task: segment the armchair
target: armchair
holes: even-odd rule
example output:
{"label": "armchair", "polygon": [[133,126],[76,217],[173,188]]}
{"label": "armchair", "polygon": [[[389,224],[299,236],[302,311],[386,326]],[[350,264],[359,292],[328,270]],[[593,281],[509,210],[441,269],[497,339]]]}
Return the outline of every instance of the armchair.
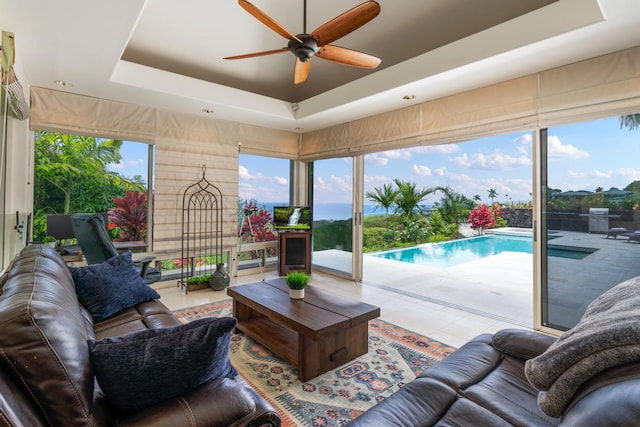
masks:
{"label": "armchair", "polygon": [[[101,263],[119,254],[109,236],[103,219],[100,214],[80,213],[71,215],[71,222],[74,234],[83,253],[86,259],[88,264],[96,264]],[[134,259],[134,263],[139,271],[142,278],[149,284],[153,283],[161,279],[160,271],[150,266],[150,263],[156,258],[151,256],[147,256],[139,259]]]}

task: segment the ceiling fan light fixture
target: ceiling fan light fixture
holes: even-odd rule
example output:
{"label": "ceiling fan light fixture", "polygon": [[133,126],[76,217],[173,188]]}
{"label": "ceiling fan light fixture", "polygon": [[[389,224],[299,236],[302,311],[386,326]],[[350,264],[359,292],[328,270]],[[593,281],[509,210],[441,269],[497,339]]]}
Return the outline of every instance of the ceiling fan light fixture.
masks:
{"label": "ceiling fan light fixture", "polygon": [[289,31],[247,0],[237,0],[241,7],[276,33],[288,40],[288,46],[283,48],[240,55],[230,56],[223,58],[230,60],[251,58],[285,52],[289,50],[296,58],[294,69],[294,84],[299,84],[306,81],[311,63],[310,58],[314,56],[330,61],[352,66],[371,69],[375,68],[382,62],[379,58],[350,49],[336,46],[329,44],[354,31],[370,21],[380,13],[380,4],[374,0],[368,0],[328,21],[308,34],[306,28],[306,0],[304,0],[303,24],[303,33],[295,35]]}
{"label": "ceiling fan light fixture", "polygon": [[316,41],[310,36],[306,34],[298,34],[297,36],[302,42],[302,43],[298,40],[294,39],[290,39],[288,46],[290,50],[300,61],[305,62],[315,55],[318,52],[319,48]]}

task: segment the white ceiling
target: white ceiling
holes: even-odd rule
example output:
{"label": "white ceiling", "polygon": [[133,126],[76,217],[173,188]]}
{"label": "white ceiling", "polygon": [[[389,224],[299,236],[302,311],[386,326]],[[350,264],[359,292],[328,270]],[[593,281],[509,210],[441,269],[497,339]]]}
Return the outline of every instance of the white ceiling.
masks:
{"label": "white ceiling", "polygon": [[[296,86],[293,82],[294,57],[290,52],[229,62],[222,57],[285,47],[287,41],[242,9],[235,0],[116,0],[107,2],[95,0],[0,0],[0,27],[16,34],[16,68],[30,85],[202,115],[204,109],[213,109],[213,117],[285,130],[305,132],[452,94],[611,52],[640,45],[640,0],[380,0],[381,15],[333,44],[380,56],[383,64],[375,70],[360,69],[313,58],[308,81]],[[295,35],[303,32],[303,0],[251,0],[253,4]],[[307,33],[365,0],[307,0]],[[71,86],[57,86],[55,80],[70,82]],[[412,100],[403,100],[404,95],[416,95]]]}

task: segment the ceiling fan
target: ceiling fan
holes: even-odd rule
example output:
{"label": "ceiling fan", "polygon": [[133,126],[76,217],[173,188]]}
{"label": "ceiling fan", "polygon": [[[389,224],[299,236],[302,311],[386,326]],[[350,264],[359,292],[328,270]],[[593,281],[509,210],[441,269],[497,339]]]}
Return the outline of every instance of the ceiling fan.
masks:
{"label": "ceiling fan", "polygon": [[240,6],[272,30],[289,40],[288,46],[273,50],[252,53],[224,58],[229,60],[242,59],[268,55],[289,51],[296,56],[294,71],[294,84],[303,83],[307,78],[310,70],[311,58],[315,56],[327,60],[352,66],[372,69],[377,67],[381,62],[379,58],[362,52],[330,44],[367,23],[378,15],[380,11],[380,6],[375,0],[366,1],[331,20],[327,22],[309,34],[306,33],[306,0],[304,2],[304,28],[302,34],[295,35],[291,33],[247,0],[239,0]]}

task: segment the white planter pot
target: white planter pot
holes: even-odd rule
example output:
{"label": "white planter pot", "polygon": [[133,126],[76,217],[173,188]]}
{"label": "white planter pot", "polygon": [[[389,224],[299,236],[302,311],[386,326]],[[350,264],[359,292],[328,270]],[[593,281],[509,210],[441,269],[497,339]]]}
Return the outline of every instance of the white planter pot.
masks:
{"label": "white planter pot", "polygon": [[305,294],[304,291],[306,290],[302,289],[290,289],[290,298],[295,299],[303,299]]}

